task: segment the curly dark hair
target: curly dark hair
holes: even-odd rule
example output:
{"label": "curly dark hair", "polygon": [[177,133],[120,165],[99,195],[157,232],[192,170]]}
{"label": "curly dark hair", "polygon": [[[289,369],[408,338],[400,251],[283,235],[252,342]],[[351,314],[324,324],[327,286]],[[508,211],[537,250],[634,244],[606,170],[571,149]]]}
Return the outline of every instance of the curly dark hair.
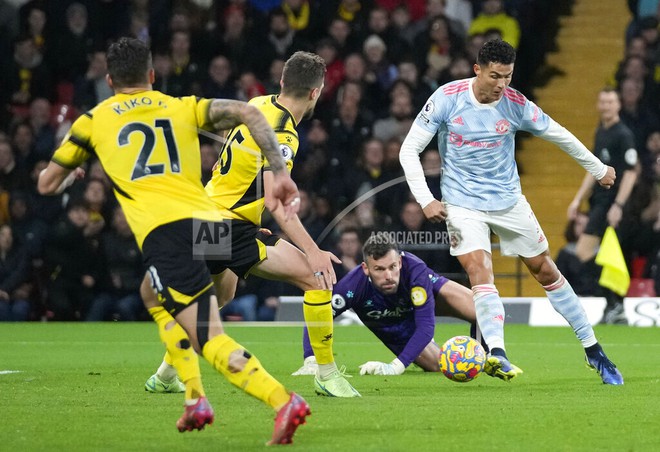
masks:
{"label": "curly dark hair", "polygon": [[152,60],[151,53],[147,45],[138,39],[123,37],[118,40],[109,46],[107,54],[107,62],[108,72],[115,88],[128,87],[148,83],[147,73],[152,66]]}
{"label": "curly dark hair", "polygon": [[373,233],[366,242],[363,247],[363,260],[366,262],[369,257],[377,260],[380,259],[392,250],[399,252],[398,244],[393,239],[390,233],[377,232],[379,233]]}
{"label": "curly dark hair", "polygon": [[493,39],[486,42],[479,51],[477,58],[477,63],[481,66],[486,66],[490,63],[497,63],[506,65],[515,63],[516,55],[515,49],[508,43],[499,39]]}
{"label": "curly dark hair", "polygon": [[325,77],[326,67],[324,60],[318,55],[312,53],[301,51],[296,51],[285,63],[282,76],[282,93],[296,97],[304,97],[308,95],[310,90],[321,86]]}

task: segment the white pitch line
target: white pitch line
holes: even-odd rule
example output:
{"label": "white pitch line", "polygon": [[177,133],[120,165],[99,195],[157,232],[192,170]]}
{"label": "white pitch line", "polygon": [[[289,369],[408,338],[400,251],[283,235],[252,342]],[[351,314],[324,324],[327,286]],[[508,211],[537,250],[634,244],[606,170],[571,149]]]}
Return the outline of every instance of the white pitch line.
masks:
{"label": "white pitch line", "polygon": [[15,370],[0,370],[0,375],[19,373],[23,371]]}

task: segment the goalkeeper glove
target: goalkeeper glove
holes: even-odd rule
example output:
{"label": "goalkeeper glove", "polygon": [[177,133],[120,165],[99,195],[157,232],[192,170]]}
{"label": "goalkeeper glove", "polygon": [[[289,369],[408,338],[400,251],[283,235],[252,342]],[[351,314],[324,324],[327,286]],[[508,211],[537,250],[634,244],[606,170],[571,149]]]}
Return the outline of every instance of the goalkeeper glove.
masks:
{"label": "goalkeeper glove", "polygon": [[360,375],[365,375],[369,374],[376,375],[401,375],[405,371],[405,367],[400,360],[397,358],[390,363],[386,363],[374,361],[370,361],[359,366],[360,370]]}

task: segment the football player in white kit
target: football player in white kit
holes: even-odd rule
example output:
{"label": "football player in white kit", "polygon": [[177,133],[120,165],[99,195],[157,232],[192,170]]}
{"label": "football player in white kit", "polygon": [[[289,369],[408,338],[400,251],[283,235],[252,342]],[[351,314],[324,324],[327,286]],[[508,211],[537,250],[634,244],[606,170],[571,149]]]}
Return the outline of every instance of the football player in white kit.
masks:
{"label": "football player in white kit", "polygon": [[[509,86],[514,68],[516,54],[512,46],[498,39],[486,42],[479,53],[474,67],[475,77],[451,82],[440,87],[430,97],[416,118],[401,148],[400,160],[411,190],[429,220],[438,222],[446,220],[451,243],[451,254],[456,256],[469,276],[479,325],[491,352],[484,370],[490,375],[508,381],[522,373],[521,369],[509,362],[505,351],[504,336],[504,308],[494,283],[490,238],[491,231],[499,235],[502,254],[520,257],[536,280],[542,285],[553,307],[568,321],[584,348],[588,365],[597,370],[604,384],[623,385],[623,378],[614,364],[607,358],[598,341],[575,292],[558,270],[549,253],[547,240],[528,203],[522,193],[515,158],[515,132],[526,131],[554,143],[571,156],[604,187],[611,188],[616,177],[614,169],[602,163],[571,133],[552,119],[523,95]],[[436,135],[443,165],[441,184],[442,201],[436,200],[427,186],[419,155]]]}

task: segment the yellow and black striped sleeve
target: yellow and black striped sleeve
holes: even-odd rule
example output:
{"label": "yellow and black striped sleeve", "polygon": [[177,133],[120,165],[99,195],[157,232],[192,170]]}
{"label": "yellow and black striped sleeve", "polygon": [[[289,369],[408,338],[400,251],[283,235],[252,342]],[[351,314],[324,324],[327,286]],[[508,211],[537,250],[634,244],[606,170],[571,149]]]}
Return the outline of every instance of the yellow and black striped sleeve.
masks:
{"label": "yellow and black striped sleeve", "polygon": [[61,145],[55,152],[51,160],[64,168],[73,169],[81,165],[95,153],[94,148],[91,142],[92,116],[89,111],[79,117],[73,124],[70,130],[64,138]]}

